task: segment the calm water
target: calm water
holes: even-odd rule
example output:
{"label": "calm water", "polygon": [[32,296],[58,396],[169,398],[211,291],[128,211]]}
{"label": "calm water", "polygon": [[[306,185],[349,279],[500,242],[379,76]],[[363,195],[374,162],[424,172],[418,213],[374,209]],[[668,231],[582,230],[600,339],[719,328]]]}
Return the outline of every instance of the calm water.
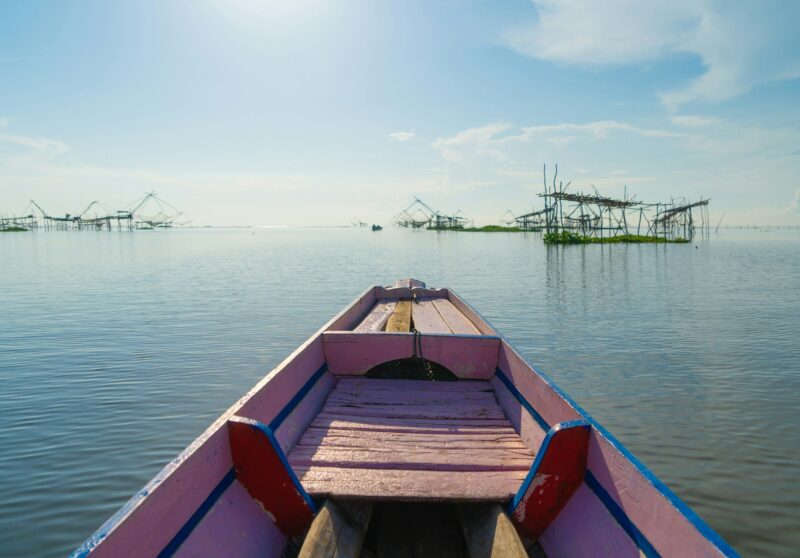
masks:
{"label": "calm water", "polygon": [[800,545],[800,412],[800,233],[723,231],[695,245],[544,248],[538,235],[432,233],[407,231],[243,229],[9,234],[0,236],[0,509],[0,554],[11,556],[61,556],[73,549],[248,388],[367,286],[412,276],[458,292],[636,454],[743,555],[795,555]]}

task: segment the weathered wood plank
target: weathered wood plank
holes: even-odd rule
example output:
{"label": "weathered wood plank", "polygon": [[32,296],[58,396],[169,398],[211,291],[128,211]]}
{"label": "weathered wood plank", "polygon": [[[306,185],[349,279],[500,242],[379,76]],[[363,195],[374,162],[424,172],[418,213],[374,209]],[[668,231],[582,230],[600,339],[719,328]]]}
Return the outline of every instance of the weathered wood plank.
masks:
{"label": "weathered wood plank", "polygon": [[473,334],[480,335],[480,330],[446,298],[439,299],[433,299],[431,302],[449,327],[452,332],[456,334]]}
{"label": "weathered wood plank", "polygon": [[323,435],[306,437],[295,447],[318,448],[322,446],[326,447],[349,448],[363,448],[370,449],[379,444],[384,447],[394,448],[400,451],[412,452],[419,448],[434,449],[445,451],[460,449],[471,449],[477,451],[493,451],[499,449],[505,449],[528,450],[523,444],[512,436],[494,437],[487,439],[481,439],[474,436],[459,437],[439,436],[432,437],[418,434],[405,438],[399,438],[395,437],[383,439],[369,438],[357,435],[343,436],[325,434]]}
{"label": "weathered wood plank", "polygon": [[322,466],[384,469],[474,471],[529,470],[533,459],[532,453],[525,449],[496,448],[491,450],[461,449],[424,448],[420,447],[411,451],[406,447],[386,444],[379,447],[365,448],[348,448],[323,446],[317,447],[297,446],[290,455],[289,461],[292,466]]}
{"label": "weathered wood plank", "polygon": [[375,294],[378,300],[389,299],[396,299],[403,298],[410,299],[414,297],[439,298],[447,297],[448,293],[447,289],[440,289],[416,287],[412,288],[404,287],[376,287]]}
{"label": "weathered wood plank", "polygon": [[426,391],[430,392],[439,391],[450,392],[473,391],[486,391],[490,392],[494,390],[490,382],[481,380],[463,380],[455,382],[434,382],[422,380],[409,380],[375,379],[359,377],[349,377],[345,376],[339,378],[336,389],[344,389],[352,391],[359,390],[388,390],[393,392],[400,391]]}
{"label": "weathered wood plank", "polygon": [[489,428],[471,427],[449,428],[402,427],[398,428],[383,428],[379,426],[375,428],[343,428],[339,427],[329,428],[309,428],[306,433],[310,436],[354,437],[368,440],[375,439],[379,441],[396,435],[401,436],[418,437],[423,436],[427,439],[434,440],[439,437],[464,437],[464,439],[485,440],[491,439],[504,440],[509,437],[513,437],[517,434],[513,430],[504,428]]}
{"label": "weathered wood plank", "polygon": [[388,320],[385,331],[388,332],[409,332],[411,327],[411,318],[412,314],[411,305],[411,301],[407,300],[402,300],[397,303],[393,312]]}
{"label": "weathered wood plank", "polygon": [[[523,480],[521,474],[529,470],[534,456],[516,433],[500,407],[488,382],[434,382],[366,379],[341,379],[321,410],[289,457],[289,461],[296,472],[316,472],[300,480],[310,493],[364,498],[407,499],[425,495],[426,500],[499,501],[512,497]],[[442,475],[430,475],[449,471],[450,485],[442,484]],[[509,476],[497,476],[497,472],[514,474]],[[369,471],[360,476],[357,471]]]}
{"label": "weathered wood plank", "polygon": [[369,522],[372,514],[373,504],[366,502],[335,502],[327,500],[313,521],[304,540],[298,558],[359,558]]}
{"label": "weathered wood plank", "polygon": [[407,278],[405,279],[399,279],[394,282],[394,287],[419,288],[425,288],[426,286],[425,282],[411,278]]}
{"label": "weathered wood plank", "polygon": [[306,491],[316,498],[323,497],[433,501],[459,501],[466,502],[489,501],[501,502],[512,498],[524,479],[526,471],[465,471],[456,475],[448,471],[366,469],[341,468],[312,466],[299,466],[294,468]]}
{"label": "weathered wood plank", "polygon": [[347,417],[328,415],[318,415],[309,427],[327,430],[340,429],[360,431],[391,432],[415,432],[436,434],[482,432],[491,433],[515,433],[514,429],[508,420],[455,420],[429,419],[388,419],[376,417]]}
{"label": "weathered wood plank", "polygon": [[[497,332],[478,314],[476,310],[460,298],[457,294],[450,290],[448,290],[447,298],[454,306],[458,310],[472,322],[477,327],[481,334],[486,335],[497,335]],[[380,297],[376,291],[376,296]]]}
{"label": "weathered wood plank", "polygon": [[409,418],[414,419],[418,418],[439,419],[486,419],[505,420],[506,418],[502,410],[496,406],[470,404],[435,407],[423,405],[367,405],[353,402],[347,405],[326,404],[320,413],[353,417],[358,416],[396,418]]}
{"label": "weathered wood plank", "polygon": [[462,442],[492,444],[509,444],[513,443],[515,447],[525,448],[524,444],[513,431],[492,432],[486,433],[481,430],[465,433],[442,432],[438,434],[431,434],[415,432],[382,432],[355,430],[309,428],[304,434],[299,443],[303,445],[319,444],[323,439],[331,445],[343,445],[349,443],[349,440],[355,440],[358,445],[374,445],[381,442],[387,442],[431,444],[448,444]]}
{"label": "weathered wood plank", "polygon": [[446,405],[469,404],[479,404],[487,406],[497,406],[497,400],[491,392],[449,392],[445,391],[427,392],[415,392],[411,391],[395,392],[384,390],[375,390],[353,391],[342,389],[336,389],[327,399],[326,404],[346,404],[357,400],[360,404],[371,405]]}
{"label": "weathered wood plank", "polygon": [[527,558],[528,556],[520,538],[510,519],[499,505],[458,505],[457,513],[470,558]]}
{"label": "weathered wood plank", "polygon": [[429,333],[441,333],[448,334],[453,332],[434,305],[432,300],[419,300],[412,304],[412,317],[414,329],[424,334]]}
{"label": "weathered wood plank", "polygon": [[353,331],[362,332],[383,331],[389,319],[396,307],[397,301],[389,300],[384,301],[379,301],[370,312]]}
{"label": "weathered wood plank", "polygon": [[[325,356],[330,372],[338,376],[362,376],[376,365],[394,360],[413,357],[414,353],[415,336],[409,333],[392,332],[391,319],[385,332],[328,331],[323,334]],[[429,333],[416,340],[417,350],[424,358],[440,364],[455,374],[459,380],[490,380],[496,371],[500,339],[488,336]]]}

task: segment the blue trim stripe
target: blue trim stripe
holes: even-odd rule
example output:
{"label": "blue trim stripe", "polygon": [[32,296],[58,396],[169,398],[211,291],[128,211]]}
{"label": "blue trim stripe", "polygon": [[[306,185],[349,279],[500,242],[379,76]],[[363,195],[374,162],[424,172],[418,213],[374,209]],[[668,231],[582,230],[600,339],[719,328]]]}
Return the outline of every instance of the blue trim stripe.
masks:
{"label": "blue trim stripe", "polygon": [[648,558],[652,557],[657,558],[661,556],[648,540],[630,519],[625,512],[609,494],[602,485],[591,472],[587,469],[585,476],[585,481],[589,488],[593,491],[608,510],[617,522],[636,544],[639,548]]}
{"label": "blue trim stripe", "polygon": [[695,512],[676,495],[637,458],[603,426],[599,423],[567,394],[556,385],[551,378],[534,367],[529,365],[534,372],[557,394],[579,413],[603,437],[624,457],[631,462],[640,474],[707,540],[725,556],[737,558],[739,554]]}
{"label": "blue trim stripe", "polygon": [[318,512],[318,507],[314,501],[305,490],[294,472],[272,430],[266,425],[258,421],[254,421],[250,426],[259,430],[266,435],[268,439],[279,458],[282,464],[289,475],[298,493],[302,496],[314,515]]}
{"label": "blue trim stripe", "polygon": [[[266,429],[265,433],[278,454],[283,464],[291,476],[295,485],[313,512],[317,512],[317,506],[305,491],[289,465],[283,452],[273,433],[291,413],[324,374],[328,366],[324,363],[311,377],[279,413],[273,419],[268,426],[260,425]],[[236,476],[233,467],[225,476],[161,552],[158,558],[165,558],[173,555],[233,481]],[[125,505],[93,535],[71,554],[71,558],[84,558],[90,554],[93,549],[102,543],[113,527],[124,521],[128,514],[139,501],[147,497],[152,491],[151,486],[157,486],[156,480],[160,481],[165,472],[163,471]]]}
{"label": "blue trim stripe", "polygon": [[186,522],[171,540],[158,555],[158,558],[168,558],[172,556],[216,503],[221,496],[230,486],[236,478],[235,470],[231,468],[189,519]]}
{"label": "blue trim stripe", "polygon": [[[536,474],[543,458],[555,433],[562,428],[584,425],[598,427],[578,406],[573,405],[579,413],[585,417],[584,419],[557,424],[552,428],[510,381],[500,368],[497,368],[495,374],[536,421],[547,433],[537,454],[531,468],[508,509],[510,516],[522,500]],[[614,518],[648,558],[652,556],[659,556],[652,545],[633,523],[625,513],[608,494],[587,468],[584,479],[592,489]],[[602,493],[598,492],[591,483],[593,481]]]}
{"label": "blue trim stripe", "polygon": [[[695,529],[725,556],[732,557],[739,557],[738,553],[700,517],[682,501],[640,461],[606,429],[595,420],[568,395],[564,392],[546,375],[534,367],[529,365],[534,372],[558,395],[562,398],[574,409],[602,436],[621,454],[632,463],[637,470],[680,514],[684,516]],[[600,498],[621,526],[630,534],[624,522],[633,526],[641,540],[631,535],[632,538],[643,552],[647,552],[646,547],[653,548],[651,544],[635,526],[621,508],[611,499],[607,501]],[[501,370],[497,368],[496,375],[545,431],[547,424]],[[592,480],[607,494],[595,477],[587,469],[585,480],[588,485],[591,481],[587,478],[592,475]],[[616,506],[618,514],[609,507],[609,502]],[[503,343],[509,344],[503,339]]]}
{"label": "blue trim stripe", "polygon": [[524,497],[530,485],[535,477],[548,450],[550,444],[556,433],[561,430],[579,427],[590,428],[590,424],[584,420],[576,420],[560,423],[549,429],[535,457],[535,459],[527,475],[516,494],[508,509],[509,515],[512,515]]}
{"label": "blue trim stripe", "polygon": [[[265,434],[298,491],[314,514],[319,510],[316,504],[304,489],[290,466],[282,449],[274,434],[274,430],[278,428],[297,406],[326,371],[327,367],[324,363],[303,386],[271,422],[269,426],[256,421],[252,426]],[[213,506],[221,495],[230,485],[236,477],[235,470],[231,469],[219,484],[215,487],[207,498],[181,528],[175,536],[159,554],[157,558],[166,558],[171,557]]]}
{"label": "blue trim stripe", "polygon": [[293,397],[287,404],[272,420],[268,425],[269,429],[273,432],[277,430],[283,422],[291,413],[324,374],[327,368],[327,364],[323,364],[311,377]]}
{"label": "blue trim stripe", "polygon": [[535,409],[527,400],[505,374],[498,368],[496,368],[495,375],[527,411],[545,432],[550,431],[550,426],[547,422]]}

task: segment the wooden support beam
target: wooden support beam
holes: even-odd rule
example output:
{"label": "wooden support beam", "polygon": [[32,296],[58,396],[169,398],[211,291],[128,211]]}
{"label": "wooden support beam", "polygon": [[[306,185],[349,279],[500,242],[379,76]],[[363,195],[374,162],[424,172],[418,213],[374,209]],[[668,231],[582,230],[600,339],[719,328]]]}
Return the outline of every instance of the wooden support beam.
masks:
{"label": "wooden support beam", "polygon": [[298,558],[359,558],[372,513],[373,505],[367,502],[335,502],[327,499],[312,523],[299,554]]}
{"label": "wooden support beam", "polygon": [[388,321],[385,332],[409,332],[411,328],[411,313],[412,309],[410,300],[400,300],[397,304],[395,309]]}
{"label": "wooden support beam", "polygon": [[457,513],[470,558],[527,558],[527,553],[519,536],[509,517],[498,504],[490,505],[472,504],[474,505],[462,505],[457,508]]}

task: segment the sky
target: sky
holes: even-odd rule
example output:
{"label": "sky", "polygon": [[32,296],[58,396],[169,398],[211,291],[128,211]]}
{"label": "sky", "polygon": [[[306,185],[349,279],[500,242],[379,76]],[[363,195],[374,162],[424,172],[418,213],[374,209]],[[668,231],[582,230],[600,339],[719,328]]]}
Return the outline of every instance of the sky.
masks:
{"label": "sky", "polygon": [[730,224],[800,225],[800,1],[620,0],[408,0],[401,2],[374,0],[257,0],[11,1],[0,2],[0,214],[21,214],[33,198],[50,214],[78,213],[94,199],[120,210],[151,190],[184,212],[194,225],[347,225],[355,218],[385,225],[417,196],[444,213],[460,211],[481,225],[497,223],[507,209],[518,215],[541,206],[543,164],[572,190],[634,196],[644,202],[710,198],[710,218]]}

